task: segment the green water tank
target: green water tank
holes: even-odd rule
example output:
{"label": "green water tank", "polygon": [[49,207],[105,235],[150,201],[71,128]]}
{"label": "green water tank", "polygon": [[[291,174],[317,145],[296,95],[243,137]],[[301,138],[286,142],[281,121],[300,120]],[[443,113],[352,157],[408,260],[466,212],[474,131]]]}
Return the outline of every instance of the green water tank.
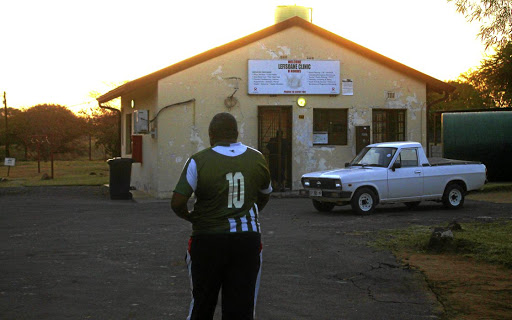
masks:
{"label": "green water tank", "polygon": [[471,160],[479,161],[485,164],[487,168],[489,181],[512,181],[512,111],[486,111],[484,112],[475,112],[443,113],[442,118],[443,156],[450,159]]}

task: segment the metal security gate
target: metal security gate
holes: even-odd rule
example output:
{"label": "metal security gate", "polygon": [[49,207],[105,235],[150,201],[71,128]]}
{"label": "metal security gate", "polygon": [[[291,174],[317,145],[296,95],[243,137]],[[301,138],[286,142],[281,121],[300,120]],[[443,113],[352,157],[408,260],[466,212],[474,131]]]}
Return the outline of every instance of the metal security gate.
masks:
{"label": "metal security gate", "polygon": [[291,166],[292,110],[291,106],[258,106],[258,147],[267,160],[272,178],[272,185],[275,191],[283,191],[287,189],[291,189]]}

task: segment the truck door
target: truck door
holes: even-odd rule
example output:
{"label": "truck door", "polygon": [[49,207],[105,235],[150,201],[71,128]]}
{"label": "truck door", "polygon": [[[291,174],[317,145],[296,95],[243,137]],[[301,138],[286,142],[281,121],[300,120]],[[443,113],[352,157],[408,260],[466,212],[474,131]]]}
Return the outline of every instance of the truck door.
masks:
{"label": "truck door", "polygon": [[420,198],[423,194],[423,168],[419,165],[417,148],[406,148],[401,150],[394,163],[400,164],[400,167],[394,170],[390,169],[388,171],[388,183],[389,199],[408,198],[414,199],[412,198]]}

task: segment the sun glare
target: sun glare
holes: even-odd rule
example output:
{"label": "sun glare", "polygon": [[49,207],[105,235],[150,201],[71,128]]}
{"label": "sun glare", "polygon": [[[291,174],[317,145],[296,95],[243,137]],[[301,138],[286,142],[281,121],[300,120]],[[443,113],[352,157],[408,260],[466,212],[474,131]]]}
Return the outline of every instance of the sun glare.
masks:
{"label": "sun glare", "polygon": [[[56,103],[70,106],[82,104],[92,100],[89,94],[92,90],[106,92],[113,88],[105,87],[104,82],[119,82],[135,79],[207,50],[253,33],[273,24],[275,7],[286,3],[270,0],[259,1],[257,5],[249,6],[244,1],[222,0],[214,2],[168,2],[149,0],[137,5],[127,2],[93,0],[72,6],[66,1],[48,1],[43,3],[34,0],[29,2],[31,10],[27,11],[25,2],[11,1],[4,4],[0,29],[6,30],[0,62],[0,91],[6,91],[10,107],[28,107],[40,103]],[[478,27],[467,24],[462,15],[456,13],[454,6],[444,0],[417,1],[403,0],[384,1],[376,0],[346,2],[342,1],[316,0],[296,4],[312,8],[313,23],[321,27],[395,60],[441,80],[455,79],[462,73],[478,64],[482,58],[483,46],[476,38]],[[95,17],[96,24],[89,17]]]}

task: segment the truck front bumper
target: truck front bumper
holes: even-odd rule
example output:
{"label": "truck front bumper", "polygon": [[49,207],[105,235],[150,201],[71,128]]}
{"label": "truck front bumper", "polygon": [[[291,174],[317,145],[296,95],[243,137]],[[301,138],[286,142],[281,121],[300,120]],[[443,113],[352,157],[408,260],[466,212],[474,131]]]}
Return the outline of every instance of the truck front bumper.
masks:
{"label": "truck front bumper", "polygon": [[309,189],[301,189],[298,193],[302,196],[306,196],[313,199],[321,201],[336,202],[341,201],[345,202],[350,200],[352,196],[352,191],[331,190]]}

